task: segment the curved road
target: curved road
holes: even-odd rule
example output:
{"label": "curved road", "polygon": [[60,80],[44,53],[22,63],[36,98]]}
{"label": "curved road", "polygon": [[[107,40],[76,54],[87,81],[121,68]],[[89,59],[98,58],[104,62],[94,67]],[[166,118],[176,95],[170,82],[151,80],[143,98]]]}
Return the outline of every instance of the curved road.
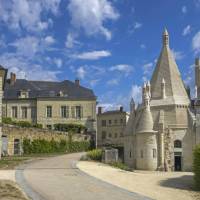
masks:
{"label": "curved road", "polygon": [[16,170],[16,180],[31,199],[38,200],[145,200],[150,199],[127,191],[92,177],[82,172],[76,167],[76,163],[80,158],[82,154],[81,153],[71,154],[48,158],[37,160],[29,163],[23,166]]}

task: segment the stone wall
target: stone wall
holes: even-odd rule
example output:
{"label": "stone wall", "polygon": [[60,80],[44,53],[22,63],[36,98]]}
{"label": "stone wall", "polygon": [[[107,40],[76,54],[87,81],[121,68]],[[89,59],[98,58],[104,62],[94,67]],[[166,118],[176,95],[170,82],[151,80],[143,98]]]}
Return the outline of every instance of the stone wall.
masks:
{"label": "stone wall", "polygon": [[[2,133],[3,147],[4,153],[9,155],[14,155],[14,145],[18,142],[19,142],[19,146],[21,146],[23,139],[23,138],[27,138],[31,140],[38,139],[44,139],[49,141],[53,139],[56,141],[65,140],[69,140],[69,134],[66,132],[62,132],[45,129],[29,128],[24,128],[11,125],[3,125],[2,129],[3,135]],[[73,134],[72,137],[72,141],[88,141],[90,140],[90,136],[89,135],[77,134]],[[5,153],[5,152],[7,148],[7,152]]]}

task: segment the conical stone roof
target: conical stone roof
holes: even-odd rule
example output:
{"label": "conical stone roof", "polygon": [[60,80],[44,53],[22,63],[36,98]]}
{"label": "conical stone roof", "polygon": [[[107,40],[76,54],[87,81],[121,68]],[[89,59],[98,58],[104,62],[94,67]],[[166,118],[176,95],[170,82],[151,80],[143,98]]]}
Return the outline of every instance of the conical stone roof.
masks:
{"label": "conical stone roof", "polygon": [[166,29],[165,30],[163,34],[163,45],[161,53],[157,62],[157,64],[152,77],[151,82],[151,98],[157,100],[155,99],[160,99],[162,94],[161,89],[161,85],[163,78],[165,81],[165,87],[166,97],[170,98],[175,104],[179,102],[180,104],[180,102],[184,104],[189,104],[189,99],[186,91],[177,65],[175,61],[169,46],[169,35]]}
{"label": "conical stone roof", "polygon": [[153,121],[152,114],[151,114],[149,101],[150,99],[148,95],[149,94],[145,94],[146,97],[144,101],[145,101],[144,104],[144,108],[142,112],[141,116],[139,120],[139,125],[137,129],[137,133],[147,133],[156,132],[153,129],[154,124]]}

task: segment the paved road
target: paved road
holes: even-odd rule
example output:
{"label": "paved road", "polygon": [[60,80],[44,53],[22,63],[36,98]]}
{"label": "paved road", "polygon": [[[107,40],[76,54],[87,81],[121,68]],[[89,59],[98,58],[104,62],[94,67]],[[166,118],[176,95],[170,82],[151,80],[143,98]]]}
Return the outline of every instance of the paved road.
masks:
{"label": "paved road", "polygon": [[144,200],[149,199],[145,197],[127,191],[112,185],[99,180],[88,175],[82,172],[76,167],[76,163],[79,159],[81,155],[79,152],[75,154],[71,154],[48,158],[35,161],[25,165],[16,171],[16,177],[17,181],[25,191],[29,197],[35,200]]}

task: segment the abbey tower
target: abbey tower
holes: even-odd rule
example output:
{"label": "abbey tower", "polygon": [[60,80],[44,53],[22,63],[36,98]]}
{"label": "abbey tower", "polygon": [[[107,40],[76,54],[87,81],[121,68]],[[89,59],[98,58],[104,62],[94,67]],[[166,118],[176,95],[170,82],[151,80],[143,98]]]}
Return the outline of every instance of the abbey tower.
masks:
{"label": "abbey tower", "polygon": [[[169,34],[165,28],[162,38],[162,49],[155,68],[150,82],[144,84],[143,91],[142,104],[138,105],[137,109],[131,108],[130,117],[125,132],[125,142],[124,146],[125,150],[125,163],[134,168],[146,170],[164,170],[168,171],[175,170],[191,170],[192,166],[192,152],[193,148],[197,142],[195,138],[199,134],[195,130],[195,117],[190,108],[190,100],[187,93],[178,68],[169,46]],[[200,97],[200,69],[199,60],[196,60],[196,82],[198,94]]]}

